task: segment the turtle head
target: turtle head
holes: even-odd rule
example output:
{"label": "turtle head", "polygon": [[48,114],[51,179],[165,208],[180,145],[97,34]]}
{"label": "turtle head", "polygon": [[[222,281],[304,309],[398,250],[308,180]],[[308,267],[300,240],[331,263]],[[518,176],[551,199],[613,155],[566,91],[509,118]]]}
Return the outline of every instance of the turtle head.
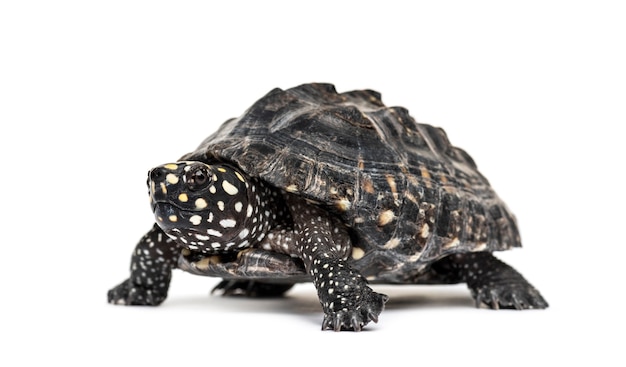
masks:
{"label": "turtle head", "polygon": [[166,234],[186,248],[205,253],[221,253],[241,249],[250,246],[248,225],[255,211],[256,202],[252,200],[249,178],[232,166],[225,164],[210,165],[194,161],[184,161],[157,166],[148,172],[148,183],[151,205],[157,223]]}

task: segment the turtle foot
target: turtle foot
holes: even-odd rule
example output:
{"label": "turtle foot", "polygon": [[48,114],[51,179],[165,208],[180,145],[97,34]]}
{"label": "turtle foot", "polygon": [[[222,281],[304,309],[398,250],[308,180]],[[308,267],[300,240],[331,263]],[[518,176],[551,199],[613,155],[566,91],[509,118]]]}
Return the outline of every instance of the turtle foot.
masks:
{"label": "turtle foot", "polygon": [[548,307],[548,304],[538,291],[531,285],[526,282],[525,283],[493,285],[486,285],[472,292],[476,302],[476,306],[479,307],[483,304],[492,309],[515,309],[519,310],[528,309],[544,309]]}
{"label": "turtle foot", "polygon": [[225,296],[242,296],[262,298],[280,297],[286,292],[293,287],[293,284],[287,283],[284,284],[280,283],[267,283],[250,280],[222,280],[218,285],[214,287],[211,293],[216,293]]}
{"label": "turtle foot", "polygon": [[377,293],[370,290],[366,297],[363,297],[359,305],[353,309],[344,308],[338,311],[330,311],[325,314],[322,325],[322,330],[329,330],[340,331],[344,330],[361,331],[363,327],[371,321],[378,322],[378,315],[383,311],[384,306],[388,299],[387,295]]}
{"label": "turtle foot", "polygon": [[112,304],[121,305],[146,305],[155,306],[161,304],[167,296],[167,292],[163,293],[153,289],[149,289],[132,283],[129,278],[117,286],[108,291],[108,302]]}

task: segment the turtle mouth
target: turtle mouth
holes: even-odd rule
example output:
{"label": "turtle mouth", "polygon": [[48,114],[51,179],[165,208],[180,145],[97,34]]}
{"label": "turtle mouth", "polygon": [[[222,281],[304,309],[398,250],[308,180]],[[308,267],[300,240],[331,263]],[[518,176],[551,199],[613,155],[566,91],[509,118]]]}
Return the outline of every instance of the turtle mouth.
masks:
{"label": "turtle mouth", "polygon": [[152,208],[157,224],[166,232],[175,228],[180,229],[182,228],[193,229],[194,225],[198,225],[202,216],[198,211],[181,208],[169,201],[152,202]]}

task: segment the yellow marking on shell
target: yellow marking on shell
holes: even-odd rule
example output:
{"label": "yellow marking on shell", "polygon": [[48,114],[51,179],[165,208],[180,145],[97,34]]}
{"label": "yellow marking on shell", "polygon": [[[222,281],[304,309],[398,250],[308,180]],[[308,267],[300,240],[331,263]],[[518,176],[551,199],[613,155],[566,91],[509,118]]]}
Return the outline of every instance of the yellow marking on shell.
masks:
{"label": "yellow marking on shell", "polygon": [[368,177],[364,177],[362,183],[363,181],[363,189],[368,193],[373,194],[375,191],[373,184],[370,178]]}
{"label": "yellow marking on shell", "polygon": [[203,209],[207,207],[208,205],[205,199],[201,198],[199,198],[195,200],[195,207],[198,209]]}
{"label": "yellow marking on shell", "polygon": [[195,263],[195,267],[200,270],[208,270],[209,266],[212,264],[219,264],[220,260],[219,256],[209,256],[204,258],[203,258]]}
{"label": "yellow marking on shell", "polygon": [[166,181],[171,184],[176,184],[180,181],[179,180],[178,176],[171,173],[170,173],[166,175]]}
{"label": "yellow marking on shell", "polygon": [[446,249],[458,246],[460,243],[460,241],[458,237],[455,237],[448,243],[443,246],[444,249]]}
{"label": "yellow marking on shell", "polygon": [[154,181],[151,181],[150,185],[151,191],[151,193],[154,193],[156,190],[156,185]]}
{"label": "yellow marking on shell", "polygon": [[188,201],[188,197],[186,193],[182,193],[178,196],[178,200],[182,202],[186,202]]}
{"label": "yellow marking on shell", "polygon": [[158,216],[157,219],[158,221],[163,222],[163,218],[160,216]]}
{"label": "yellow marking on shell", "polygon": [[351,203],[348,199],[344,198],[343,198],[336,201],[336,207],[341,211],[348,211],[351,207]]}
{"label": "yellow marking on shell", "polygon": [[393,238],[388,241],[387,241],[383,247],[384,249],[388,249],[387,250],[396,248],[400,243],[400,239],[396,238]]}
{"label": "yellow marking on shell", "polygon": [[224,173],[228,171],[224,168],[220,167],[217,168],[218,171]]}
{"label": "yellow marking on shell", "polygon": [[391,175],[387,174],[386,177],[387,181],[392,193],[392,195],[397,206],[399,204],[399,200],[395,178],[393,175]]}
{"label": "yellow marking on shell", "polygon": [[430,226],[426,223],[421,227],[420,231],[420,235],[422,238],[426,238],[429,237],[430,233]]}
{"label": "yellow marking on shell", "polygon": [[161,182],[160,185],[161,190],[163,194],[167,194],[167,189],[165,183]]}
{"label": "yellow marking on shell", "polygon": [[237,254],[237,258],[238,260],[242,258],[241,257],[254,250],[250,248],[247,248],[243,250],[238,252]]}
{"label": "yellow marking on shell", "polygon": [[169,170],[176,170],[178,167],[178,165],[173,163],[169,163],[171,164],[167,164],[163,166],[165,168]]}
{"label": "yellow marking on shell", "polygon": [[431,177],[430,172],[424,167],[420,167],[420,170],[421,176],[425,179],[423,180],[426,187],[429,188],[431,187],[431,181],[430,183]]}
{"label": "yellow marking on shell", "polygon": [[411,174],[406,174],[407,181],[412,185],[415,186],[420,186],[419,180],[413,175]]}
{"label": "yellow marking on shell", "polygon": [[351,257],[355,260],[361,259],[364,255],[364,253],[365,253],[363,249],[357,247],[353,247]]}
{"label": "yellow marking on shell", "polygon": [[290,184],[292,185],[288,185],[285,189],[286,191],[294,193],[297,193],[299,189],[298,188],[296,184]]}
{"label": "yellow marking on shell", "polygon": [[418,199],[411,193],[407,191],[405,194],[405,197],[415,204],[419,204]]}
{"label": "yellow marking on shell", "polygon": [[415,253],[409,257],[407,261],[411,263],[416,262],[421,257],[422,253],[421,252],[417,252]]}
{"label": "yellow marking on shell", "polygon": [[382,212],[381,212],[378,218],[378,225],[380,226],[384,226],[390,223],[395,217],[395,213],[391,210],[386,210]]}
{"label": "yellow marking on shell", "polygon": [[172,222],[177,222],[178,219],[176,215],[170,215],[168,218],[169,221]]}
{"label": "yellow marking on shell", "polygon": [[470,250],[475,252],[484,251],[486,248],[487,250],[487,243],[485,242],[481,242],[483,243],[479,243],[472,249]]}
{"label": "yellow marking on shell", "polygon": [[232,196],[236,195],[238,193],[238,189],[233,185],[229,182],[225,180],[223,180],[222,183],[222,187],[226,193]]}
{"label": "yellow marking on shell", "polygon": [[240,181],[245,183],[245,179],[243,177],[239,172],[235,171],[235,175]]}

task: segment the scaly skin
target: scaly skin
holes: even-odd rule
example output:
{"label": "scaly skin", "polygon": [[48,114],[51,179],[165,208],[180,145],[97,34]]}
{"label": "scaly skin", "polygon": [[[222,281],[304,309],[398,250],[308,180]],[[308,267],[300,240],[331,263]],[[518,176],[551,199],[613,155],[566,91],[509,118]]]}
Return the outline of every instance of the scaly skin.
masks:
{"label": "scaly skin", "polygon": [[313,279],[314,284],[317,290],[319,299],[325,314],[321,329],[346,330],[359,331],[371,321],[377,322],[378,316],[382,311],[388,296],[376,293],[368,286],[364,277],[349,266],[345,260],[345,255],[351,247],[349,241],[337,243],[333,241],[333,234],[332,221],[327,212],[315,206],[308,204],[302,199],[295,196],[289,196],[288,204],[294,220],[295,248],[303,262],[306,269]]}
{"label": "scaly skin", "polygon": [[441,278],[440,281],[444,283],[452,283],[465,282],[470,290],[478,308],[483,305],[493,309],[542,309],[547,308],[548,304],[538,291],[517,271],[488,252],[471,253],[451,255],[432,265]]}
{"label": "scaly skin", "polygon": [[152,229],[141,238],[134,251],[131,259],[130,274],[129,278],[108,292],[108,302],[114,304],[137,305],[158,305],[164,301],[167,295],[171,278],[172,269],[176,267],[181,248],[155,224]]}

